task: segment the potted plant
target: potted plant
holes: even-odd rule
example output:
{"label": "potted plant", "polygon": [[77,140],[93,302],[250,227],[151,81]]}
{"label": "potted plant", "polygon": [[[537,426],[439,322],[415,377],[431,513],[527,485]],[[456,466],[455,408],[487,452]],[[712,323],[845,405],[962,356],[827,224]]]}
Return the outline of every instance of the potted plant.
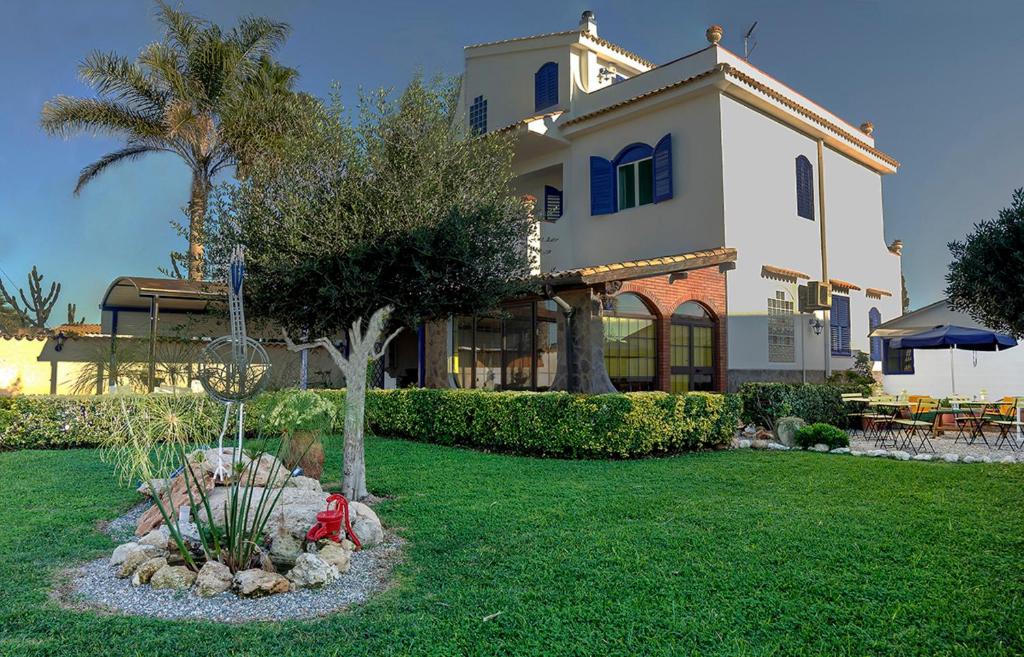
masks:
{"label": "potted plant", "polygon": [[336,420],[336,410],[333,404],[314,392],[306,391],[297,391],[287,395],[278,402],[269,416],[269,423],[271,430],[282,433],[285,441],[283,460],[290,469],[301,467],[305,476],[320,479],[323,471],[324,452],[320,437],[322,432],[332,430]]}

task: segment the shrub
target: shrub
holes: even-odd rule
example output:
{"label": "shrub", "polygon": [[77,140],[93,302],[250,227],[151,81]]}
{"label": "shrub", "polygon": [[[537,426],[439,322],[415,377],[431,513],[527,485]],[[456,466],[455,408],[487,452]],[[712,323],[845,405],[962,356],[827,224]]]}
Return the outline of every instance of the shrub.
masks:
{"label": "shrub", "polygon": [[[733,438],[741,409],[738,396],[707,393],[672,395],[663,392],[591,395],[563,393],[499,392],[468,390],[405,389],[367,391],[366,416],[370,431],[383,436],[525,454],[579,458],[602,457],[630,458],[726,445]],[[35,423],[20,417],[7,428],[0,427],[0,448],[43,448],[96,445],[106,427],[95,421],[76,419],[68,430],[58,423],[63,417],[89,418],[95,405],[106,403],[104,397],[36,397],[24,398],[36,417],[50,418],[34,430]],[[267,427],[276,406],[291,393],[267,393],[247,404],[246,425],[249,430]],[[317,391],[316,395],[337,407],[335,432],[343,418],[344,390]],[[218,404],[207,404],[209,408],[223,410]]]}
{"label": "shrub", "polygon": [[322,431],[329,431],[335,424],[337,411],[335,405],[315,392],[298,390],[279,395],[268,416],[263,416],[260,411],[265,412],[266,405],[257,410],[257,418],[266,417],[266,427],[269,431],[277,433],[306,431],[318,433]]}
{"label": "shrub", "polygon": [[758,424],[773,429],[778,418],[789,416],[799,417],[809,423],[823,422],[839,426],[845,426],[849,411],[841,396],[845,392],[871,393],[862,386],[843,386],[815,384],[796,384],[751,382],[743,384],[738,392],[742,402],[742,417],[744,422]]}
{"label": "shrub", "polygon": [[831,449],[850,446],[847,433],[843,430],[830,424],[820,422],[805,426],[797,431],[795,439],[798,446],[806,448],[819,444],[825,444]]}

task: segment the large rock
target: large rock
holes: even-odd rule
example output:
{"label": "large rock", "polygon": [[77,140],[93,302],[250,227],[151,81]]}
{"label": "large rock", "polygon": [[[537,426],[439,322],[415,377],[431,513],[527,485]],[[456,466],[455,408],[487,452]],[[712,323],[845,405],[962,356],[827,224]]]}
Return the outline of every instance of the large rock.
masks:
{"label": "large rock", "polygon": [[148,545],[162,549],[168,549],[169,531],[165,528],[162,527],[151,531],[136,542],[141,545]]}
{"label": "large rock", "polygon": [[132,585],[137,587],[150,582],[154,574],[163,567],[168,564],[167,559],[163,557],[155,557],[147,560],[137,567],[132,575]]}
{"label": "large rock", "polygon": [[291,567],[296,563],[296,559],[304,552],[303,539],[296,537],[285,531],[274,535],[271,544],[269,554],[271,560],[275,565],[280,566]]}
{"label": "large rock", "polygon": [[344,540],[339,544],[332,541],[328,541],[319,549],[318,556],[323,560],[333,566],[340,575],[349,572],[351,564],[350,563],[353,545],[350,541]]}
{"label": "large rock", "polygon": [[384,538],[382,525],[376,513],[368,506],[359,502],[349,502],[349,512],[351,525],[363,548],[370,548],[382,542]]}
{"label": "large rock", "polygon": [[167,589],[180,590],[189,589],[197,577],[195,573],[184,566],[177,566],[165,565],[152,575],[150,582],[151,586],[155,589]]}
{"label": "large rock", "polygon": [[323,490],[320,482],[316,479],[306,476],[294,476],[289,479],[286,485],[290,487],[304,489],[319,492]]}
{"label": "large rock", "polygon": [[[238,480],[244,485],[252,484],[253,486],[262,487],[279,488],[284,485],[289,473],[288,469],[274,456],[270,454],[262,454],[258,460],[247,462]],[[255,473],[249,473],[255,467]],[[254,477],[250,483],[250,476]]]}
{"label": "large rock", "polygon": [[[224,447],[222,455],[217,447],[201,450],[197,450],[189,454],[188,458],[196,469],[194,474],[199,475],[201,469],[203,473],[211,475],[215,473],[219,463],[223,463],[224,467],[231,473],[234,456],[234,448],[228,447]],[[238,464],[243,467],[250,461],[249,457],[243,451],[239,453]]]}
{"label": "large rock", "polygon": [[306,552],[300,555],[296,560],[295,566],[287,573],[287,579],[293,583],[297,588],[317,588],[332,582],[340,576],[335,566],[329,563],[316,554]]}
{"label": "large rock", "polygon": [[798,417],[782,417],[777,420],[775,427],[774,434],[777,442],[789,447],[793,447],[796,445],[795,436],[798,430],[804,427],[806,424],[804,420]]}
{"label": "large rock", "polygon": [[233,583],[233,576],[228,567],[216,561],[208,561],[201,568],[196,578],[195,589],[196,594],[202,597],[210,597],[230,590]]}
{"label": "large rock", "polygon": [[260,597],[273,594],[291,591],[291,585],[288,579],[278,573],[274,573],[259,569],[250,569],[237,572],[232,580],[235,589],[241,597]]}
{"label": "large rock", "polygon": [[123,563],[131,551],[138,547],[138,543],[134,542],[129,542],[120,545],[115,548],[109,561],[109,565],[119,565]]}
{"label": "large rock", "polygon": [[130,577],[141,564],[150,559],[158,557],[166,557],[167,551],[153,546],[135,544],[125,555],[118,568],[117,577],[124,578]]}

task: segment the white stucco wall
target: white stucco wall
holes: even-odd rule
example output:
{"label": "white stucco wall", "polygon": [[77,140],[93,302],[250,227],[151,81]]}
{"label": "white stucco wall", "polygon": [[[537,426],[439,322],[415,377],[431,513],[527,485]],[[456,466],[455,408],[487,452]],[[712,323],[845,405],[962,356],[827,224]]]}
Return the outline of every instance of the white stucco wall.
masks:
{"label": "white stucco wall", "polygon": [[513,52],[500,52],[493,54],[484,54],[490,51],[467,51],[462,88],[462,112],[468,125],[469,109],[475,98],[481,95],[488,101],[487,130],[501,128],[536,113],[534,75],[543,64],[552,60],[559,65],[559,105],[543,110],[550,111],[559,107],[568,107],[570,95],[571,65],[570,48],[566,45],[560,45],[550,40],[541,39],[536,42],[535,47],[523,47]]}
{"label": "white stucco wall", "polygon": [[[721,172],[718,108],[714,93],[708,93],[646,113],[634,113],[621,120],[603,124],[599,130],[573,135],[563,174],[565,182],[564,214],[559,226],[560,240],[551,245],[551,252],[543,261],[544,270],[561,269],[668,255],[723,246]],[[606,215],[591,216],[589,157],[596,156],[612,159],[628,144],[641,141],[653,147],[667,133],[672,134],[673,198],[667,201],[642,206]]]}
{"label": "white stucco wall", "polygon": [[[823,369],[826,330],[819,337],[807,328],[809,317],[797,317],[797,352],[792,363],[769,362],[768,349],[767,299],[781,289],[796,298],[796,285],[761,277],[763,264],[804,272],[816,281],[822,278],[820,238],[821,201],[817,186],[817,141],[726,95],[720,98],[722,121],[723,179],[725,218],[725,244],[738,249],[737,269],[729,275],[729,369]],[[899,258],[887,251],[882,233],[881,178],[877,173],[825,147],[826,214],[829,250],[829,277],[856,283],[863,290],[850,292],[851,318],[851,349],[869,351],[867,310],[878,306],[884,321],[899,315]],[[814,167],[815,221],[797,216],[795,164],[798,155],[805,155]],[[892,298],[866,299],[864,291],[869,286],[894,292]],[[853,358],[833,357],[832,369],[844,369],[852,366]]]}

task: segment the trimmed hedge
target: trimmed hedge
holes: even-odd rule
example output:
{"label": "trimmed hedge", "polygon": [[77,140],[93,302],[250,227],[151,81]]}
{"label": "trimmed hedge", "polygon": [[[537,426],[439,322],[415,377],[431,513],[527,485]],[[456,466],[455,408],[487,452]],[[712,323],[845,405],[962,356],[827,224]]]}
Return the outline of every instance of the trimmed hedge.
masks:
{"label": "trimmed hedge", "polygon": [[577,458],[610,457],[626,458],[705,448],[728,444],[734,436],[739,414],[739,400],[734,396],[703,393],[672,395],[660,392],[594,395],[576,395],[560,392],[539,393],[456,390],[407,389],[375,392],[366,402],[369,426],[378,434],[449,445],[460,445],[516,453]]}
{"label": "trimmed hedge", "polygon": [[853,385],[765,383],[749,382],[741,386],[738,393],[742,402],[742,418],[745,423],[751,423],[772,428],[778,418],[789,416],[799,417],[809,424],[818,423],[825,423],[837,426],[846,426],[848,409],[840,396],[844,393],[854,392],[869,394],[870,390],[863,386]]}
{"label": "trimmed hedge", "polygon": [[[368,391],[366,413],[368,428],[377,435],[450,445],[459,445],[517,453],[578,458],[601,457],[629,458],[726,445],[734,437],[741,404],[737,396],[702,393],[675,395],[660,392],[595,395],[577,395],[559,392],[542,393],[420,389]],[[97,445],[100,436],[111,431],[115,397],[14,397],[0,404],[0,449],[77,447]],[[246,427],[252,432],[264,426],[281,393],[267,393],[247,404]],[[344,391],[328,390],[317,393],[339,406],[336,431],[340,429],[344,419]],[[223,413],[219,404],[205,406],[212,414]]]}

